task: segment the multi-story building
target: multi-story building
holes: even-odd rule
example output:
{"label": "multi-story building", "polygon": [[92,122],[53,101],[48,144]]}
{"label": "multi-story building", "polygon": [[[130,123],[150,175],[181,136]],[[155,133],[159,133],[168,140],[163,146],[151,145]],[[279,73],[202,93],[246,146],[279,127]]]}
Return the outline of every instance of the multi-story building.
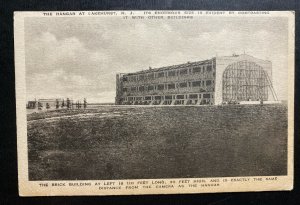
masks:
{"label": "multi-story building", "polygon": [[238,103],[242,101],[267,101],[272,93],[274,100],[277,100],[271,81],[272,73],[272,65],[270,61],[262,60],[244,54],[242,55],[237,55],[221,57],[215,57],[208,60],[193,62],[189,62],[182,64],[153,69],[151,68],[133,73],[117,74],[116,78],[116,104],[133,105],[191,105],[203,105],[229,103]]}

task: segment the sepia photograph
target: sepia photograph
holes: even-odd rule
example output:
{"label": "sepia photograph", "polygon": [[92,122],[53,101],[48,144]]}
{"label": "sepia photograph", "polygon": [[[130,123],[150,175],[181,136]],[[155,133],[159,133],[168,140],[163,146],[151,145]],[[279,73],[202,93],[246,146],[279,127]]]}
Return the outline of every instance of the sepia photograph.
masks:
{"label": "sepia photograph", "polygon": [[291,190],[293,186],[294,48],[294,13],[290,11],[273,12],[225,11],[96,11],[54,12],[15,12],[15,47],[19,177],[20,194],[27,196],[50,195],[94,195],[184,193]]}

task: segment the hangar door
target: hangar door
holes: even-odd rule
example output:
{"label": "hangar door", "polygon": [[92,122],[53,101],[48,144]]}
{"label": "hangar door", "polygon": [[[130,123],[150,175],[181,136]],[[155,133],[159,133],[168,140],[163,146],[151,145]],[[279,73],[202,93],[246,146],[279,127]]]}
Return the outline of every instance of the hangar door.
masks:
{"label": "hangar door", "polygon": [[271,86],[271,82],[267,73],[263,68],[254,62],[244,61],[240,61],[234,63],[227,66],[223,74],[222,90],[223,102],[227,103],[245,101],[264,101],[268,100],[268,87]]}

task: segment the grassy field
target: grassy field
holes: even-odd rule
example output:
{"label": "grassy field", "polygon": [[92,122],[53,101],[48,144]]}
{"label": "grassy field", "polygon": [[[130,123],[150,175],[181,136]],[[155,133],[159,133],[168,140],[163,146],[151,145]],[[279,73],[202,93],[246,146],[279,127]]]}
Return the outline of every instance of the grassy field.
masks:
{"label": "grassy field", "polygon": [[247,176],[268,175],[285,175],[287,171],[287,107],[283,105],[238,105],[234,106],[209,106],[187,107],[182,106],[160,107],[103,107],[91,110],[62,110],[28,114],[29,180],[72,180],[79,179],[83,180],[110,179],[161,178]]}

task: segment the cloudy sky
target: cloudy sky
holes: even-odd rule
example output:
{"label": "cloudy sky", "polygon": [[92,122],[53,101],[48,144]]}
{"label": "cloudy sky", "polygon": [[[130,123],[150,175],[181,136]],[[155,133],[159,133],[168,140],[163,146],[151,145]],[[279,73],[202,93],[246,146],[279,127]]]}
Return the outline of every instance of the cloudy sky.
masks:
{"label": "cloudy sky", "polygon": [[190,20],[122,20],[118,17],[91,17],[81,18],[75,17],[45,18],[25,18],[25,51],[27,99],[67,97],[78,99],[87,98],[89,102],[114,102],[115,92],[115,82],[116,74],[120,72],[124,73],[138,71],[144,69],[183,63],[190,61],[196,61],[208,59],[218,56],[246,53],[255,57],[272,61],[273,65],[273,76],[274,86],[279,98],[283,100],[287,98],[287,90],[286,86],[287,78],[287,18],[259,18],[253,17],[249,18],[215,17],[205,17],[201,16]]}

